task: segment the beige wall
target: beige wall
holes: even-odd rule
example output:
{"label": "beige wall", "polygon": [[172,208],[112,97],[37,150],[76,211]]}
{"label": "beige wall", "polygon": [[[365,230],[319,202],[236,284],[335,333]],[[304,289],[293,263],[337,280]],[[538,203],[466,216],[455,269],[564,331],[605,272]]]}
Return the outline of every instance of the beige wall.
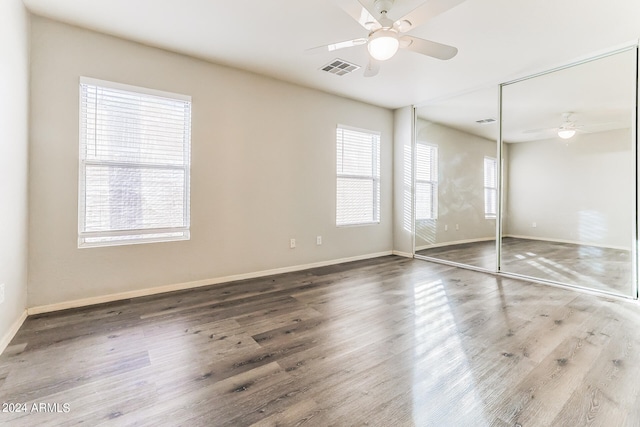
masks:
{"label": "beige wall", "polygon": [[0,284],[4,284],[4,301],[0,306],[0,353],[4,345],[3,338],[7,338],[11,328],[25,310],[27,302],[27,239],[28,217],[27,203],[28,183],[28,123],[29,73],[29,18],[21,0],[2,0],[0,4]]}
{"label": "beige wall", "polygon": [[632,243],[632,225],[634,220],[635,200],[634,190],[635,164],[629,129],[589,134],[578,134],[567,143],[558,139],[510,144],[507,160],[509,165],[504,234],[629,249]]}
{"label": "beige wall", "polygon": [[417,119],[416,138],[418,142],[438,145],[438,216],[436,220],[421,220],[416,222],[416,246],[418,250],[428,246],[451,242],[462,242],[495,238],[495,219],[485,219],[484,208],[484,156],[497,157],[496,142],[421,119]]}
{"label": "beige wall", "polygon": [[394,111],[394,161],[393,165],[394,199],[393,207],[394,215],[394,251],[399,254],[406,255],[413,253],[412,196],[412,175],[413,113],[413,107],[405,107]]}
{"label": "beige wall", "polygon": [[[29,306],[35,306],[161,286],[384,252],[392,250],[392,163],[393,113],[388,110],[100,34],[35,17],[32,21],[31,208],[29,283]],[[78,137],[78,82],[80,75],[184,94],[192,95],[191,241],[83,249],[77,249]],[[381,132],[381,173],[382,187],[381,224],[372,226],[336,228],[335,223],[335,130],[337,123]],[[289,249],[289,238],[297,238],[297,249]],[[323,235],[323,245],[316,246],[316,235]]]}

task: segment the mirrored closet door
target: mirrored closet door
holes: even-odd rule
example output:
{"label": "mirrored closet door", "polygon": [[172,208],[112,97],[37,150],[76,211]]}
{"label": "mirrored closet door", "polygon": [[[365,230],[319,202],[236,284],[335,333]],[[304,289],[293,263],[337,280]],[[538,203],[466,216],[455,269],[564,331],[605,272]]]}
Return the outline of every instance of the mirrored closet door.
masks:
{"label": "mirrored closet door", "polygon": [[637,298],[637,85],[637,45],[544,73],[446,99],[425,103],[415,108],[414,185],[415,257],[532,280],[593,290],[619,296]]}
{"label": "mirrored closet door", "polygon": [[428,103],[416,108],[414,164],[415,178],[415,257],[432,259],[492,271],[496,269],[497,162],[498,117],[497,86],[451,98]]}
{"label": "mirrored closet door", "polygon": [[502,129],[503,189],[501,230],[500,271],[532,278],[632,297],[636,293],[634,261],[636,238],[636,154],[635,131],[636,109],[636,49],[634,48],[544,74],[502,85]]}

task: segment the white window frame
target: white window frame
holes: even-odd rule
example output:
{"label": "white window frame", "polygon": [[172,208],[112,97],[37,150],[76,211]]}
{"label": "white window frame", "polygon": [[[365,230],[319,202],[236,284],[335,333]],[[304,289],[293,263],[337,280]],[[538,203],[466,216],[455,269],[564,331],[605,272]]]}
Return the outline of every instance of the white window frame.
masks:
{"label": "white window frame", "polygon": [[[416,221],[431,220],[438,219],[438,158],[439,152],[437,144],[428,143],[417,141],[416,144],[416,194],[418,194],[418,188],[422,185],[429,187],[431,190],[431,195],[432,199],[430,204],[431,210],[424,215],[422,214],[425,209],[421,209],[419,206],[416,206]],[[429,165],[430,175],[427,179],[420,179],[418,171],[421,167],[418,152],[422,148],[431,151],[430,158],[431,164]],[[417,196],[416,198],[416,203],[418,203]]]}
{"label": "white window frame", "polygon": [[[353,127],[339,124],[336,130],[336,227],[344,227],[380,224],[380,144],[381,135],[380,132]],[[372,210],[372,219],[364,221],[347,221],[339,222],[339,214],[341,207],[339,204],[339,183],[341,179],[357,179],[371,181],[373,194],[371,195],[373,203]],[[340,160],[344,156],[340,152],[341,147],[340,132],[352,132],[364,134],[371,138],[372,161],[371,168],[371,173],[366,175],[360,175],[346,174],[339,170]],[[344,139],[342,142],[342,149],[344,149]]]}
{"label": "white window frame", "polygon": [[[124,245],[185,240],[190,240],[190,163],[191,135],[191,100],[190,96],[85,77],[80,77],[79,92],[79,149],[78,248]],[[130,92],[140,95],[172,99],[185,102],[187,124],[184,130],[184,164],[174,165],[146,162],[145,163],[92,160],[86,158],[87,147],[86,126],[83,116],[83,85],[93,86]],[[87,166],[107,166],[133,169],[137,168],[171,170],[182,170],[184,175],[183,204],[183,226],[179,227],[129,229],[125,230],[85,231],[86,205],[85,189]]]}
{"label": "white window frame", "polygon": [[[497,159],[486,155],[483,162],[483,175],[484,197],[484,207],[485,219],[497,219],[497,184],[498,180],[497,173]],[[488,179],[490,171],[488,165],[488,163],[492,164],[494,175],[493,180]],[[493,194],[493,201],[494,201],[492,209],[489,206],[488,194]],[[488,185],[492,180],[494,185]]]}

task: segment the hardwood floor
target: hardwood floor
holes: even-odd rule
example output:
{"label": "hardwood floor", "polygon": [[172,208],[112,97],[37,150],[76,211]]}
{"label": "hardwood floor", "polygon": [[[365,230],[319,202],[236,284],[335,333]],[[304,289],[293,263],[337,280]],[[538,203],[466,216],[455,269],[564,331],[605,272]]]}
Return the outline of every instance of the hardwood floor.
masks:
{"label": "hardwood floor", "polygon": [[468,265],[485,269],[491,271],[495,271],[496,265],[496,244],[495,240],[483,241],[457,244],[428,248],[416,251],[417,255],[425,256]]}
{"label": "hardwood floor", "polygon": [[[627,250],[614,249],[583,245],[507,237],[502,240],[502,255],[501,271],[609,292],[625,296],[632,296],[634,292],[632,270],[631,252]],[[494,271],[496,254],[495,241],[485,241],[424,249],[416,254],[461,263]]]}
{"label": "hardwood floor", "polygon": [[[25,404],[27,412],[0,412],[0,424],[15,426],[126,425],[144,426],[357,425],[390,426],[640,426],[640,307],[635,303],[613,300],[422,261],[390,256],[376,259],[30,317],[0,359],[0,403]],[[49,403],[48,412],[31,412],[34,404]]]}

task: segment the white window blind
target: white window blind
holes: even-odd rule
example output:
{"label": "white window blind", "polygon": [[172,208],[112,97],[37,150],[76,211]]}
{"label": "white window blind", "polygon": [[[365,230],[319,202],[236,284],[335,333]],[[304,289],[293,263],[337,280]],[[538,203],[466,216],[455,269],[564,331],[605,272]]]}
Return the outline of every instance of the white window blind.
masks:
{"label": "white window blind", "polygon": [[191,104],[190,97],[91,79],[82,78],[80,82],[80,165],[79,200],[79,247],[98,246],[189,239],[189,196]]}
{"label": "white window blind", "polygon": [[495,219],[497,211],[497,162],[495,158],[488,157],[484,157],[484,201],[485,219]]}
{"label": "white window blind", "polygon": [[437,219],[438,193],[438,146],[419,142],[416,145],[416,220]]}
{"label": "white window blind", "polygon": [[336,222],[337,226],[358,225],[380,222],[380,133],[355,129],[342,126],[338,126],[337,131],[337,199]]}

